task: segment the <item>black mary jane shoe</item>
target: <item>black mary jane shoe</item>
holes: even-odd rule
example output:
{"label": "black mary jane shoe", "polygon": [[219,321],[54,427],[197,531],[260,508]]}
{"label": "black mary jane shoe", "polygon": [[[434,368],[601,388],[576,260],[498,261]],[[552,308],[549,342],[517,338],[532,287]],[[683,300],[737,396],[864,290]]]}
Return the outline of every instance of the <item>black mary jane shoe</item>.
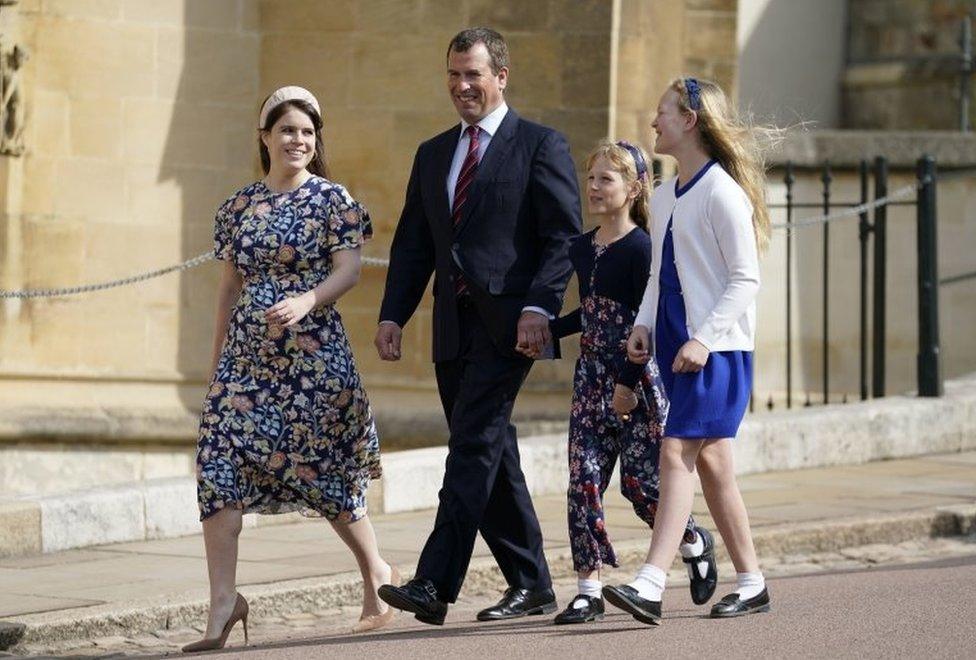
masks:
{"label": "black mary jane shoe", "polygon": [[737,593],[730,594],[721,599],[711,610],[710,618],[729,618],[753,613],[766,612],[770,611],[770,602],[767,589],[764,588],[762,592],[752,598],[744,600],[740,598]]}
{"label": "black mary jane shoe", "polygon": [[[696,526],[696,532],[703,538],[704,550],[700,555],[688,558],[682,558],[684,563],[690,565],[690,589],[693,602],[698,606],[709,601],[714,594],[718,583],[718,573],[714,549],[715,545],[713,535],[706,529]],[[700,562],[707,562],[706,574],[701,576],[698,564]]]}
{"label": "black mary jane shoe", "polygon": [[[579,594],[572,599],[566,609],[559,614],[554,619],[554,623],[558,625],[569,624],[575,624],[599,621],[603,619],[605,610],[604,606],[604,602],[602,598]],[[582,607],[573,607],[580,600],[584,600],[586,604]]]}
{"label": "black mary jane shoe", "polygon": [[477,621],[493,621],[517,618],[529,615],[549,614],[556,611],[557,605],[554,592],[551,588],[535,591],[531,591],[523,588],[509,587],[505,592],[502,598],[494,605],[477,613]]}
{"label": "black mary jane shoe", "polygon": [[660,625],[661,613],[661,602],[648,600],[640,597],[636,589],[628,585],[619,586],[604,586],[601,593],[609,603],[631,614],[637,620],[648,625]]}
{"label": "black mary jane shoe", "polygon": [[422,622],[434,625],[443,625],[447,610],[447,604],[439,600],[436,589],[430,580],[415,578],[400,586],[388,584],[380,586],[377,592],[380,598],[392,607],[413,613],[416,619]]}

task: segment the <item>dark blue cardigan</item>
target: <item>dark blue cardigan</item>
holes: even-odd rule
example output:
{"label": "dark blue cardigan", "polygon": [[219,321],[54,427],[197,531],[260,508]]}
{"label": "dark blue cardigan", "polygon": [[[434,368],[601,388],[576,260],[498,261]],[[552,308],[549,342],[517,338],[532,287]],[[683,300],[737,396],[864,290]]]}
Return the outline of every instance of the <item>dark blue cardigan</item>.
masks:
{"label": "dark blue cardigan", "polygon": [[[608,246],[601,258],[593,282],[594,294],[615,300],[636,313],[641,303],[650,272],[651,256],[651,242],[647,232],[637,228]],[[581,301],[591,294],[590,282],[596,260],[593,242],[594,229],[575,238],[570,247],[569,256],[577,276]],[[614,358],[617,363],[618,383],[633,388],[640,379],[644,370],[644,365],[637,365],[627,360],[625,350]],[[552,333],[556,339],[582,332],[581,309],[577,309],[551,322]]]}

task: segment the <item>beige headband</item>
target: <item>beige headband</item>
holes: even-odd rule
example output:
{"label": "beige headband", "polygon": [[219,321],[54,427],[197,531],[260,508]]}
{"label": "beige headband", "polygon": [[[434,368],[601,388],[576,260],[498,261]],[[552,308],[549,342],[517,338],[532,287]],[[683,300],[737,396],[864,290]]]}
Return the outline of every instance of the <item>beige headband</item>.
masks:
{"label": "beige headband", "polygon": [[321,118],[321,112],[319,104],[314,95],[305,88],[298,86],[286,86],[278,89],[268,97],[261,109],[259,117],[259,128],[264,129],[269,114],[274,108],[287,101],[298,100],[306,102],[312,106]]}

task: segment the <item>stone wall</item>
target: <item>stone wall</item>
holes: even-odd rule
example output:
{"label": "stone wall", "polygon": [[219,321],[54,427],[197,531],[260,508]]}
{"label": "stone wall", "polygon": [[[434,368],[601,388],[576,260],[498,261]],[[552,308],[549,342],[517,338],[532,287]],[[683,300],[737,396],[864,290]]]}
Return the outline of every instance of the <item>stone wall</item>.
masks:
{"label": "stone wall", "polygon": [[749,110],[758,121],[783,126],[790,126],[805,122],[819,129],[838,128],[841,114],[840,83],[846,64],[846,30],[847,0],[818,0],[814,2],[800,2],[785,0],[738,0],[737,35],[739,58],[738,94],[740,106]]}
{"label": "stone wall", "polygon": [[[372,212],[377,234],[366,254],[386,257],[417,143],[457,122],[443,79],[445,48],[451,36],[463,27],[482,23],[499,29],[511,43],[512,67],[508,99],[523,115],[566,132],[578,162],[596,141],[609,133],[646,142],[655,105],[668,80],[685,72],[715,78],[730,88],[735,84],[735,0],[542,0],[531,2],[508,0],[23,0],[0,10],[0,45],[16,41],[31,53],[21,79],[29,111],[23,156],[0,156],[0,288],[9,289],[59,287],[109,280],[175,263],[211,249],[213,209],[230,193],[258,176],[254,119],[262,96],[283,83],[307,85],[322,100],[328,159],[333,172]],[[0,401],[35,399],[40,411],[90,407],[91,400],[105,400],[118,387],[130,387],[133,410],[167,420],[174,399],[190,410],[198,408],[210,354],[216,267],[212,264],[133,286],[82,295],[0,304]],[[407,330],[405,359],[396,365],[379,364],[371,343],[385,271],[367,267],[361,284],[339,304],[368,385],[431,391],[429,302],[424,303]],[[569,341],[566,360],[534,369],[530,389],[569,388],[574,351]]]}
{"label": "stone wall", "polygon": [[[734,444],[736,473],[746,474],[842,465],[937,453],[970,451],[976,448],[976,379],[971,375],[947,383],[945,397],[936,401],[902,395],[845,406],[819,407],[746,419]],[[75,493],[6,498],[0,493],[0,527],[6,532],[0,539],[0,557],[52,552],[107,543],[169,538],[198,533],[195,478],[187,476],[181,478],[149,479],[141,483],[93,487]],[[447,448],[432,447],[386,455],[382,479],[371,483],[367,500],[371,512],[388,514],[436,507]],[[534,497],[565,492],[569,472],[566,458],[566,430],[520,440],[521,462],[529,491]],[[301,519],[298,513],[274,516],[244,515],[244,526],[251,527],[289,523]]]}
{"label": "stone wall", "polygon": [[[851,128],[919,130],[930,129],[952,130],[958,127],[959,56],[940,60],[917,61],[937,54],[959,54],[960,21],[969,13],[976,14],[976,0],[848,0],[849,24],[848,66],[843,82],[843,127]],[[976,109],[970,100],[970,126],[976,119]]]}
{"label": "stone wall", "polygon": [[612,88],[612,129],[614,136],[638,142],[650,151],[651,124],[660,98],[670,81],[682,75],[692,75],[715,80],[733,97],[736,83],[736,0],[686,0],[682,2],[644,2],[640,0],[620,0],[616,52],[612,62],[614,77]]}
{"label": "stone wall", "polygon": [[[308,85],[323,103],[327,149],[333,174],[370,208],[377,234],[366,253],[385,258],[399,214],[414,154],[419,143],[458,122],[446,90],[445,61],[447,44],[457,31],[471,25],[490,25],[504,34],[510,45],[511,67],[507,99],[524,117],[554,126],[566,134],[576,159],[607,132],[611,3],[601,1],[550,0],[528,3],[479,0],[406,2],[392,1],[325,3],[268,1],[261,4],[263,39],[261,60],[262,86],[266,90],[291,81]],[[380,363],[371,344],[385,277],[384,269],[365,269],[362,283],[339,304],[367,384],[433,388],[433,370],[430,361],[430,299],[425,300],[405,331],[404,358],[396,364]],[[540,383],[553,377],[552,365],[545,365],[534,377]]]}
{"label": "stone wall", "polygon": [[[26,136],[27,150],[21,158],[0,158],[5,170],[4,185],[19,191],[19,204],[2,219],[9,252],[19,256],[5,271],[4,288],[40,288],[102,281],[171,264],[207,249],[214,208],[233,188],[254,177],[253,118],[259,93],[259,57],[258,6],[253,0],[216,0],[209,2],[138,0],[63,1],[33,0],[6,9],[19,12],[21,41],[31,53],[24,80],[30,112]],[[197,327],[210,325],[214,269],[211,265],[183,276],[169,276],[144,284],[89,295],[6,303],[0,314],[0,379],[76,378],[82,381],[126,381],[170,383],[201,377],[201,358],[210,340]]]}

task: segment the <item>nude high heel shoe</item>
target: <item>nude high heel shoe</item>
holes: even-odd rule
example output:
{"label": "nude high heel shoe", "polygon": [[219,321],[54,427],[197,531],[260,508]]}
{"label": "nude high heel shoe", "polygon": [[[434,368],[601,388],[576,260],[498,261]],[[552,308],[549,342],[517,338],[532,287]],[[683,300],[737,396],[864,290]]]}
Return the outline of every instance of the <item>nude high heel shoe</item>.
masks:
{"label": "nude high heel shoe", "polygon": [[245,640],[245,645],[248,645],[248,636],[247,619],[249,611],[249,607],[247,601],[238,593],[236,597],[235,605],[229,618],[225,624],[219,636],[215,638],[205,638],[182,647],[183,653],[190,653],[213,650],[222,649],[225,645],[231,630],[238,621],[242,621]]}
{"label": "nude high heel shoe", "polygon": [[[352,633],[361,633],[379,629],[389,624],[396,616],[397,610],[389,605],[387,611],[381,614],[368,616],[361,618],[352,629]],[[397,586],[401,585],[402,579],[400,574],[396,567],[391,566],[391,575],[390,584]]]}

